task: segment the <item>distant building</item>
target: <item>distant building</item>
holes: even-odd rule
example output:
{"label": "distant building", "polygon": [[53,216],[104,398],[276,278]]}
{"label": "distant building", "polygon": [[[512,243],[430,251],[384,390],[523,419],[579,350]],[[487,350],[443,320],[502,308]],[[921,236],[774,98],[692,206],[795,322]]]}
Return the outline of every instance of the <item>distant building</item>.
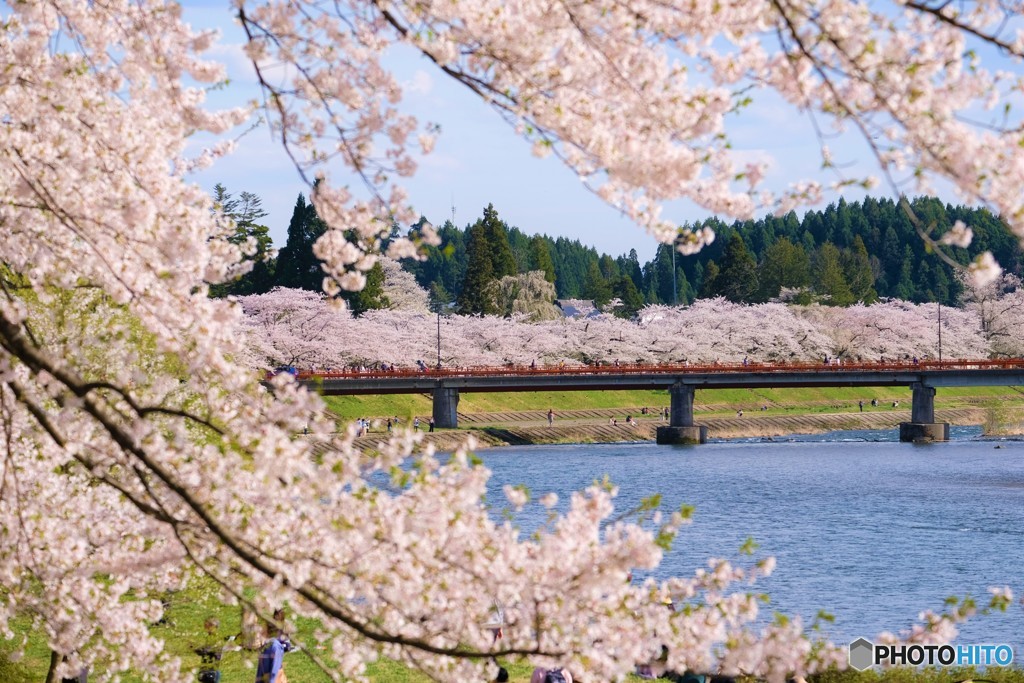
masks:
{"label": "distant building", "polygon": [[556,299],[555,304],[561,311],[564,317],[573,318],[587,318],[597,316],[601,314],[592,300],[570,299]]}

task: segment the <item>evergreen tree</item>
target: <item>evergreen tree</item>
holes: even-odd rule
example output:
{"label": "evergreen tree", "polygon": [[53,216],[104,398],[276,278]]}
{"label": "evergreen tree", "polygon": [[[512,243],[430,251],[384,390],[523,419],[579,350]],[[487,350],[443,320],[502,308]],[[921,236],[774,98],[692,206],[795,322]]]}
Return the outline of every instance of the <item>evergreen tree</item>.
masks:
{"label": "evergreen tree", "polygon": [[814,274],[814,291],[823,298],[825,303],[835,306],[848,306],[854,303],[856,299],[851,291],[842,267],[840,251],[830,242],[825,242],[815,255]]}
{"label": "evergreen tree", "polygon": [[627,275],[621,275],[614,283],[612,287],[612,294],[622,301],[622,306],[614,312],[617,316],[629,318],[635,315],[638,310],[644,305],[644,299],[640,292],[636,287],[631,277]]}
{"label": "evergreen tree", "polygon": [[690,284],[684,269],[681,267],[677,267],[676,272],[676,284],[678,291],[678,303],[682,305],[689,305],[695,298],[695,292],[693,288]]}
{"label": "evergreen tree", "polygon": [[602,254],[598,262],[602,274],[609,283],[614,282],[618,279],[620,272],[617,262],[607,254]]}
{"label": "evergreen tree", "polygon": [[431,283],[429,290],[429,295],[431,303],[431,310],[435,312],[440,311],[446,311],[454,301],[451,294],[445,289],[443,284],[439,281],[435,281]]}
{"label": "evergreen tree", "polygon": [[492,249],[487,237],[487,232],[482,222],[478,222],[468,231],[467,246],[467,263],[463,283],[457,300],[459,312],[465,314],[495,314],[494,306],[487,295],[488,286],[495,280],[492,262]]}
{"label": "evergreen tree", "polygon": [[643,286],[643,276],[641,267],[636,249],[632,248],[626,256],[620,258],[620,272],[625,275],[629,276],[633,281],[635,288],[639,291]]}
{"label": "evergreen tree", "polygon": [[597,261],[591,261],[588,267],[584,285],[583,297],[594,301],[595,305],[599,307],[609,302],[612,297],[612,289],[610,284],[601,271]]}
{"label": "evergreen tree", "polygon": [[323,274],[320,262],[313,253],[313,244],[326,230],[326,224],[317,216],[314,206],[300,194],[297,199],[289,225],[286,244],[279,253],[275,273],[275,285],[280,286],[318,291],[322,288]]}
{"label": "evergreen tree", "polygon": [[383,286],[385,277],[383,267],[379,261],[366,273],[366,285],[362,290],[348,294],[347,299],[354,315],[358,316],[369,310],[387,308],[390,303],[384,292]]}
{"label": "evergreen tree", "polygon": [[794,244],[784,236],[772,244],[766,249],[759,275],[760,299],[764,301],[778,297],[782,288],[804,288],[810,284],[810,260],[802,246]]}
{"label": "evergreen tree", "polygon": [[500,219],[492,204],[489,204],[484,211],[483,218],[477,223],[483,226],[486,240],[490,250],[492,273],[494,280],[510,275],[518,274],[515,258],[509,243],[507,226]]}
{"label": "evergreen tree", "polygon": [[677,300],[677,294],[673,288],[673,245],[659,244],[656,253],[654,261],[650,264],[648,280],[658,298],[650,303],[657,303],[674,304]]}
{"label": "evergreen tree", "polygon": [[879,298],[874,288],[874,277],[869,256],[864,242],[859,234],[854,237],[852,248],[843,251],[843,268],[845,277],[855,301],[859,301],[868,304],[874,303]]}
{"label": "evergreen tree", "polygon": [[235,231],[227,240],[236,245],[251,245],[252,252],[245,255],[245,260],[253,262],[251,270],[231,282],[211,286],[211,296],[244,295],[268,292],[273,286],[273,264],[271,257],[272,240],[269,235],[269,229],[259,221],[268,215],[262,207],[262,199],[253,193],[243,191],[238,198],[232,197],[223,185],[219,183],[214,186],[214,207],[234,222]]}
{"label": "evergreen tree", "polygon": [[691,295],[687,302],[691,304],[693,300],[699,297],[699,294],[702,290],[705,277],[705,270],[703,265],[698,261],[694,266],[692,279],[687,278],[690,280]]}
{"label": "evergreen tree", "polygon": [[531,270],[539,270],[544,272],[545,280],[552,283],[556,283],[556,276],[555,267],[551,257],[547,239],[539,235],[537,235],[530,240],[530,256]]}
{"label": "evergreen tree", "polygon": [[908,301],[913,299],[915,294],[914,273],[914,257],[910,246],[904,247],[904,255],[899,270],[899,275],[895,285],[895,296]]}
{"label": "evergreen tree", "polygon": [[704,272],[704,277],[699,292],[699,298],[712,298],[718,295],[718,282],[720,275],[720,270],[716,262],[710,259],[705,267]]}
{"label": "evergreen tree", "polygon": [[725,250],[713,294],[722,296],[731,301],[738,303],[745,303],[757,300],[758,286],[757,262],[749,252],[742,237],[737,233],[733,233]]}

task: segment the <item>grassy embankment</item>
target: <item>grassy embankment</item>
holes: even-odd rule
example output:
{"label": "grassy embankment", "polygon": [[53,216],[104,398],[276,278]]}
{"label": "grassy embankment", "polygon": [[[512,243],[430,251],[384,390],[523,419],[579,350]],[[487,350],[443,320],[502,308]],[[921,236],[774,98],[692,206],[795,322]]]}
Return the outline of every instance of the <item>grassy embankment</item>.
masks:
{"label": "grassy embankment", "polygon": [[[221,604],[216,588],[207,580],[193,580],[188,589],[172,596],[167,614],[167,623],[151,627],[154,633],[165,640],[167,654],[181,658],[185,671],[199,667],[200,661],[192,649],[210,643],[203,629],[204,620],[212,616],[220,619],[220,627],[216,635],[219,640],[238,633],[240,626],[239,608]],[[994,683],[1024,683],[1024,671],[1018,668],[1005,669],[991,668],[983,672],[963,669],[936,670],[902,668],[881,672],[830,672],[810,679],[808,683],[954,683],[970,679],[990,681]],[[10,623],[16,636],[10,641],[0,640],[0,682],[5,683],[36,683],[45,680],[50,654],[42,634],[32,630],[29,619],[19,618]],[[226,653],[221,663],[222,683],[252,683],[257,652],[234,650]],[[369,665],[367,674],[373,683],[429,683],[430,677],[395,662],[384,661]],[[327,683],[331,679],[301,652],[292,652],[285,660],[289,681],[296,683]],[[502,662],[509,669],[512,683],[527,683],[532,669],[526,662]],[[318,624],[311,620],[300,620],[293,640],[298,643],[311,641]],[[7,656],[23,637],[27,637],[25,656],[17,662],[10,662]],[[126,683],[141,683],[141,677],[130,672],[121,678]],[[317,651],[318,658],[329,659],[326,652]],[[642,679],[630,677],[629,683],[638,683]],[[582,683],[604,683],[587,679]],[[100,672],[94,671],[90,681]]]}
{"label": "grassy embankment", "polygon": [[[715,389],[697,391],[694,411],[708,417],[733,415],[739,410],[760,412],[760,407],[768,405],[768,415],[811,415],[825,413],[859,412],[858,401],[863,400],[868,408],[872,398],[877,399],[882,409],[899,400],[901,407],[910,409],[911,389],[903,387],[847,388],[839,387],[746,390],[740,389]],[[500,413],[552,410],[557,412],[613,409],[636,412],[642,406],[658,410],[669,404],[667,391],[578,391],[571,392],[461,393],[458,412],[465,414],[482,413],[495,414],[495,423],[501,423]],[[410,395],[348,396],[325,397],[328,407],[342,421],[377,417],[396,416],[404,420],[416,416],[425,417],[431,413],[431,400],[428,394]],[[1015,407],[1024,408],[1024,391],[1015,387],[965,387],[939,389],[936,398],[936,409],[981,408],[991,412],[993,421],[998,421],[1002,412]]]}

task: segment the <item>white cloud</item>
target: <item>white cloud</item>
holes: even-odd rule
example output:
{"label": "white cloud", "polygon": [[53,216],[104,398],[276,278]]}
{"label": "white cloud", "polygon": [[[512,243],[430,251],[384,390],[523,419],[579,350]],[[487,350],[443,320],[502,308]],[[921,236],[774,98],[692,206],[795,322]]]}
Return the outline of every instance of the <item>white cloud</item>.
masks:
{"label": "white cloud", "polygon": [[405,92],[421,95],[427,95],[432,92],[434,85],[432,77],[425,71],[417,69],[413,75],[412,79],[402,83],[402,87]]}

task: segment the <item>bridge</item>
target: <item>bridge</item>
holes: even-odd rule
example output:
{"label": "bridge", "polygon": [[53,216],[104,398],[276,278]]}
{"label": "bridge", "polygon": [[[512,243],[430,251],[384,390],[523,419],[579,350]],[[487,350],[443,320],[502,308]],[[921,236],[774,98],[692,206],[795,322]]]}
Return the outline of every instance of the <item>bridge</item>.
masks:
{"label": "bridge", "polygon": [[939,387],[998,386],[1024,386],[1024,359],[989,359],[908,362],[866,362],[835,364],[813,363],[764,363],[718,364],[693,366],[685,364],[637,365],[606,364],[597,366],[543,367],[441,368],[328,372],[300,372],[297,381],[322,395],[346,395],[428,393],[432,395],[435,426],[455,429],[460,392],[508,392],[651,389],[667,390],[671,396],[669,426],[658,427],[658,443],[705,443],[706,428],[694,422],[693,401],[697,389],[732,388],[844,387],[877,387],[908,386],[912,391],[911,421],[900,424],[900,441],[948,441],[948,423],[935,423],[934,398]]}

